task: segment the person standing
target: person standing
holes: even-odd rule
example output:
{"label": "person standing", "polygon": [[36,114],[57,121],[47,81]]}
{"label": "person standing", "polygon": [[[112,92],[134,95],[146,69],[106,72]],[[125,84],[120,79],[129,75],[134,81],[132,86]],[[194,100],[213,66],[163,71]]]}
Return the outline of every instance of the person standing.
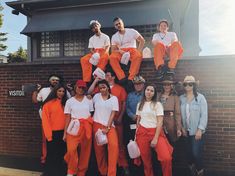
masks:
{"label": "person standing", "polygon": [[154,63],[156,68],[159,72],[163,72],[164,70],[165,65],[164,64],[164,56],[167,55],[169,56],[168,68],[168,72],[174,74],[174,70],[177,64],[178,59],[180,58],[183,52],[183,49],[179,41],[175,32],[168,32],[169,26],[168,21],[166,20],[161,20],[158,25],[158,28],[159,32],[154,34],[152,39],[152,43],[154,47]]}
{"label": "person standing", "polygon": [[92,64],[97,67],[103,70],[104,71],[106,66],[108,62],[109,52],[110,44],[110,40],[109,36],[108,36],[102,32],[101,31],[101,24],[96,20],[92,20],[90,23],[90,28],[94,34],[89,40],[88,48],[90,49],[90,53],[86,55],[81,58],[81,63],[82,71],[83,81],[88,82],[92,81],[91,80],[92,70]]}
{"label": "person standing", "polygon": [[183,84],[185,92],[184,94],[180,96],[181,109],[182,117],[182,125],[183,123],[182,133],[185,138],[186,144],[188,162],[190,170],[192,175],[201,176],[205,175],[204,174],[204,169],[202,157],[203,152],[204,140],[204,135],[207,127],[208,117],[208,109],[207,102],[204,96],[197,91],[197,82],[194,77],[190,75],[185,77],[184,80]]}
{"label": "person standing", "polygon": [[67,99],[67,95],[66,88],[61,84],[57,84],[53,89],[44,102],[42,108],[42,125],[43,129],[46,139],[47,154],[45,164],[45,169],[43,175],[48,176],[62,176],[66,175],[66,166],[64,162],[64,155],[66,151],[66,144],[63,140],[64,129],[66,116],[64,114],[64,107]]}
{"label": "person standing", "polygon": [[[124,23],[122,19],[118,17],[117,17],[113,19],[114,26],[117,31],[112,37],[111,42],[111,46],[112,52],[110,56],[110,64],[114,71],[119,81],[126,82],[126,76],[120,65],[120,62],[122,57],[124,53],[129,55],[130,63],[131,61],[128,79],[130,83],[133,79],[139,72],[140,65],[142,61],[142,51],[145,41],[141,34],[139,34],[139,32],[134,29],[130,28],[125,28]],[[138,43],[138,49],[136,45],[136,44],[136,40]]]}
{"label": "person standing", "polygon": [[[92,126],[93,120],[90,113],[94,111],[92,100],[89,100],[85,95],[87,88],[86,83],[81,80],[77,80],[75,87],[75,96],[69,99],[66,103],[64,111],[66,118],[65,126],[64,135],[63,139],[67,142],[67,152],[64,157],[68,167],[67,176],[71,176],[75,174],[79,176],[85,176],[87,171],[91,152],[92,140]],[[74,123],[79,123],[78,130],[77,134],[71,134],[67,132],[69,125],[76,124]]]}
{"label": "person standing", "polygon": [[[135,140],[136,128],[136,124],[137,118],[136,111],[137,105],[140,101],[142,98],[144,94],[144,90],[145,80],[142,76],[138,75],[134,77],[133,82],[134,87],[134,91],[129,93],[127,97],[126,104],[126,110],[128,117],[128,122],[129,126],[127,130],[128,132],[129,133],[124,135],[126,136],[128,135],[128,140]],[[130,171],[132,175],[138,176],[142,176],[143,174],[143,168],[141,164],[141,167],[137,167],[134,163],[134,161],[130,161]]]}
{"label": "person standing", "polygon": [[[38,91],[34,91],[32,95],[32,99],[33,103],[38,103],[42,104],[46,99],[50,93],[53,88],[61,81],[62,81],[60,77],[57,75],[53,74],[49,76],[48,81],[50,85],[47,87],[41,88],[41,85],[38,84]],[[47,151],[46,150],[46,139],[43,130],[42,131],[42,150],[41,163],[43,164],[45,163]],[[41,106],[39,110],[39,115],[42,120],[42,111]]]}
{"label": "person standing", "polygon": [[143,91],[144,91],[145,80],[142,76],[138,75],[136,76],[135,76],[133,80],[134,88],[135,89],[134,91],[129,93],[127,97],[126,104],[126,111],[129,118],[130,130],[130,139],[134,140],[135,136],[136,126],[136,122],[137,118],[136,111],[137,105],[140,101],[144,93]]}
{"label": "person standing", "polygon": [[162,103],[164,110],[163,127],[166,135],[171,145],[174,146],[175,143],[177,139],[181,136],[182,132],[181,133],[182,125],[181,115],[180,108],[180,103],[179,98],[176,94],[175,90],[174,89],[174,83],[175,83],[172,77],[168,76],[165,76],[163,79],[162,83],[161,81],[162,87],[162,91],[159,95],[158,97],[158,101]]}
{"label": "person standing", "polygon": [[162,168],[163,176],[172,176],[172,156],[173,148],[169,143],[162,129],[164,112],[163,111],[163,107],[161,103],[157,101],[157,94],[156,89],[154,85],[147,85],[144,91],[144,95],[139,103],[138,102],[136,116],[137,114],[137,124],[136,141],[140,151],[141,158],[143,162],[144,168],[144,176],[154,176],[152,165],[151,147],[157,154],[158,159],[161,163]]}
{"label": "person standing", "polygon": [[117,133],[115,129],[114,120],[115,115],[119,110],[118,101],[117,97],[111,94],[110,86],[106,80],[102,80],[98,81],[98,88],[100,93],[95,94],[94,98],[93,99],[95,110],[93,118],[94,119],[93,128],[93,135],[94,137],[99,128],[101,130],[103,134],[106,134],[108,143],[107,142],[107,146],[105,145],[98,145],[96,141],[94,144],[95,153],[97,161],[98,169],[101,175],[102,176],[116,176],[116,172],[117,168],[116,167],[118,159],[118,138]]}
{"label": "person standing", "polygon": [[119,149],[118,166],[122,168],[124,173],[124,175],[129,175],[129,169],[126,153],[126,148],[124,144],[123,123],[124,114],[126,109],[126,102],[127,94],[124,88],[121,86],[115,83],[116,74],[110,69],[106,71],[105,80],[108,82],[111,89],[111,94],[117,97],[118,99],[119,106],[119,110],[115,115],[114,120],[115,128],[117,132],[118,137]]}

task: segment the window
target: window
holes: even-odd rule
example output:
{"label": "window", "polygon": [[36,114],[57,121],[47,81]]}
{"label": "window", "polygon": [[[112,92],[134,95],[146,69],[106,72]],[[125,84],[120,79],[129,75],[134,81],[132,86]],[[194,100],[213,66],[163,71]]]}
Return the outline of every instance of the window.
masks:
{"label": "window", "polygon": [[[42,32],[41,34],[39,44],[40,42],[39,56],[42,58],[53,58],[66,57],[83,56],[89,51],[88,46],[89,37],[92,35],[90,30],[88,29],[86,30],[62,31],[60,32]],[[152,48],[151,40],[153,35],[156,31],[156,24],[151,24],[153,25],[148,25],[132,26],[130,27],[136,29],[138,32],[142,34],[146,41],[145,47],[146,46]],[[116,32],[114,28],[102,28],[102,31],[111,37],[115,32]]]}
{"label": "window", "polygon": [[59,57],[60,55],[60,39],[61,37],[59,32],[44,32],[42,33],[41,34],[40,52],[40,56],[43,58],[44,57]]}

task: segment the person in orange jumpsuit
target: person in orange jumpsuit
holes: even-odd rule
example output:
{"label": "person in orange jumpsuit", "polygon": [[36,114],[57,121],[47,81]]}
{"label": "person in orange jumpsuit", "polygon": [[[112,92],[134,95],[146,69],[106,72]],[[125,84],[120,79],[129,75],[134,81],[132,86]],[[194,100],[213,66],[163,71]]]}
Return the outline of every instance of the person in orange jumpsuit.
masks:
{"label": "person in orange jumpsuit", "polygon": [[[91,80],[92,70],[92,64],[101,69],[104,70],[108,62],[109,52],[110,44],[110,40],[109,36],[108,36],[102,32],[101,31],[101,24],[96,20],[92,20],[90,23],[90,28],[94,34],[89,40],[88,48],[90,49],[90,53],[82,57],[80,61],[81,63],[82,71],[83,81],[88,82],[92,81]],[[93,60],[93,63],[92,60],[93,59],[98,59],[95,61]],[[94,55],[95,53],[96,55],[96,56]],[[98,57],[97,55],[98,53]]]}
{"label": "person in orange jumpsuit", "polygon": [[[63,139],[67,142],[67,152],[64,157],[68,167],[67,176],[72,176],[75,174],[79,176],[85,176],[87,171],[90,157],[92,142],[92,125],[93,121],[91,117],[91,113],[89,113],[94,111],[93,106],[93,102],[86,97],[85,95],[87,87],[85,82],[81,80],[77,80],[75,87],[75,96],[69,99],[66,103],[64,111],[66,118],[65,126],[64,135]],[[71,134],[67,132],[69,124],[74,122],[74,121],[78,120],[81,126],[78,126],[78,130],[77,134]]]}
{"label": "person in orange jumpsuit", "polygon": [[[112,53],[111,53],[109,62],[115,73],[118,79],[119,80],[125,84],[126,80],[126,76],[120,65],[120,62],[122,57],[124,53],[128,53],[130,57],[129,58],[131,63],[130,66],[128,79],[128,83],[131,83],[135,75],[139,73],[140,63],[141,65],[142,59],[142,51],[145,41],[141,34],[134,29],[130,28],[126,28],[124,27],[124,23],[122,19],[118,17],[117,17],[113,19],[114,25],[114,26],[117,31],[112,37],[111,41],[111,45]],[[138,43],[138,49],[136,45],[136,44],[136,40]]]}
{"label": "person in orange jumpsuit", "polygon": [[124,173],[123,175],[128,175],[130,174],[129,171],[127,158],[126,153],[126,148],[124,144],[123,133],[123,118],[126,108],[126,102],[127,94],[124,88],[121,86],[115,83],[115,79],[116,77],[114,72],[111,69],[106,71],[106,75],[105,78],[108,82],[111,88],[111,93],[118,98],[119,107],[119,111],[116,114],[114,118],[114,121],[118,137],[119,147],[119,151],[118,166],[122,168]]}
{"label": "person in orange jumpsuit", "polygon": [[46,158],[45,167],[43,175],[50,176],[62,176],[66,175],[66,165],[63,158],[66,151],[66,144],[63,140],[64,129],[66,116],[64,114],[64,106],[67,99],[66,90],[64,86],[60,84],[57,84],[53,89],[46,99],[43,104],[42,111],[42,124],[44,133],[46,137],[47,154]]}
{"label": "person in orange jumpsuit", "polygon": [[162,168],[163,176],[172,176],[172,156],[173,148],[169,143],[162,129],[164,111],[163,113],[163,107],[161,103],[157,101],[157,94],[155,86],[151,85],[147,85],[144,91],[144,95],[139,104],[138,102],[136,116],[137,114],[137,120],[136,141],[138,146],[140,150],[141,159],[142,159],[144,167],[144,172],[145,176],[154,176],[152,165],[151,154],[151,148],[153,148],[157,154],[158,159],[161,163]]}
{"label": "person in orange jumpsuit", "polygon": [[168,55],[169,57],[168,68],[168,73],[173,73],[174,75],[174,70],[177,64],[178,59],[180,58],[183,52],[183,49],[181,44],[178,40],[177,36],[175,32],[168,32],[169,26],[167,20],[161,20],[158,25],[158,28],[159,32],[154,34],[152,39],[152,43],[154,47],[154,61],[156,69],[157,70],[160,72],[163,72],[165,68],[164,65],[164,59],[165,55]]}
{"label": "person in orange jumpsuit", "polygon": [[98,88],[100,93],[95,94],[95,95],[93,99],[95,110],[93,118],[94,119],[93,128],[93,135],[95,136],[96,132],[100,129],[101,129],[103,134],[106,134],[108,142],[107,145],[98,145],[96,141],[94,141],[94,145],[95,153],[97,161],[98,169],[100,173],[101,176],[116,176],[116,170],[118,158],[118,138],[117,133],[115,129],[114,121],[115,113],[119,111],[118,101],[117,97],[111,94],[110,86],[106,80],[100,80],[102,81],[98,81]]}

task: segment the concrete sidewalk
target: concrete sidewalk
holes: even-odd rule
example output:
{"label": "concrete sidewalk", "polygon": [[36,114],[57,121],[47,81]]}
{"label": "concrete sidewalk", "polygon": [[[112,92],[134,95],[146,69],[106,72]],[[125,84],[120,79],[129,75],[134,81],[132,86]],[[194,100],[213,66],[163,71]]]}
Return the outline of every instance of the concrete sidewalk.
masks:
{"label": "concrete sidewalk", "polygon": [[17,169],[8,168],[4,167],[0,167],[0,176],[40,176],[42,173],[41,172],[29,171]]}

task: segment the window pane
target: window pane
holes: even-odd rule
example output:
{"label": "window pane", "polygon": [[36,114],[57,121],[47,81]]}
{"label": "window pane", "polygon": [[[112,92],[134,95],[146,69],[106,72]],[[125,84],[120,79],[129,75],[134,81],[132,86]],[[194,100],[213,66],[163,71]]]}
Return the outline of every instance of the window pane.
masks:
{"label": "window pane", "polygon": [[87,49],[87,43],[89,39],[86,34],[87,34],[87,31],[83,30],[79,31],[66,31],[64,34],[64,56],[81,56],[85,55],[85,53]]}
{"label": "window pane", "polygon": [[60,33],[58,32],[43,32],[42,34],[41,32],[40,53],[41,57],[56,57],[60,56]]}

